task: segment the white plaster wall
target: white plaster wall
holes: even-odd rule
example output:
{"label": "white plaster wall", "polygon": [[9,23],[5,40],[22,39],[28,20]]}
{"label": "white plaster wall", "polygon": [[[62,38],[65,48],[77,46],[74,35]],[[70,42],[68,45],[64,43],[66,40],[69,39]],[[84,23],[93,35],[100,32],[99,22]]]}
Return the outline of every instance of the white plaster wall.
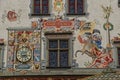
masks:
{"label": "white plaster wall", "polygon": [[[7,32],[6,28],[13,27],[31,27],[31,21],[37,20],[40,18],[29,18],[28,14],[30,13],[30,9],[29,4],[30,6],[30,0],[0,0],[0,38],[4,38],[6,42],[7,45]],[[96,28],[101,30],[101,32],[103,39],[102,44],[105,48],[107,39],[106,36],[106,32],[103,28],[103,24],[105,23],[105,19],[103,17],[103,12],[101,6],[101,5],[106,6],[110,5],[110,0],[87,0],[87,12],[90,14],[86,17],[79,17],[79,20],[93,21],[95,20],[97,21],[97,25]],[[113,12],[115,12],[111,14],[110,21],[114,26],[114,30],[112,31],[111,32],[111,39],[113,36],[117,36],[117,33],[120,33],[120,8],[118,8],[118,0],[111,0],[111,5],[113,9]],[[16,10],[14,11],[18,12],[18,10],[22,10],[20,19],[20,23],[19,21],[11,22],[7,20],[7,19],[6,17],[4,23],[1,21],[3,21],[2,17],[3,17],[4,14],[5,16],[5,11],[9,11],[10,10]],[[80,54],[77,56],[81,56],[79,57],[75,58],[80,65],[78,66],[83,67],[84,67],[84,62],[87,61],[91,60],[92,59],[85,55],[82,55],[82,57]],[[76,41],[74,47],[74,51],[81,48],[79,47],[82,45],[78,44],[77,38],[75,41]],[[7,46],[5,49],[5,55],[7,52]],[[51,13],[57,13],[52,9],[53,12]],[[63,0],[64,2],[66,1],[64,0]],[[65,12],[65,11],[66,10],[62,11]],[[70,17],[73,18],[75,17]],[[43,54],[43,49],[42,52]],[[62,16],[62,13],[61,14]]]}

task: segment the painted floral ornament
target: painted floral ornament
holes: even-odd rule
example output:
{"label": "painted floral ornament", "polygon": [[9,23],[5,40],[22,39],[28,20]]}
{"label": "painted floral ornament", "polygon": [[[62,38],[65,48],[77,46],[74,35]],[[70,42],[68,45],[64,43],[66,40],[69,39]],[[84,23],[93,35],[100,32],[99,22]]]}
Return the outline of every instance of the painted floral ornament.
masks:
{"label": "painted floral ornament", "polygon": [[108,22],[107,24],[106,22],[103,26],[104,30],[105,30],[109,29],[110,31],[113,30],[113,26],[112,23]]}
{"label": "painted floral ornament", "polygon": [[3,24],[6,20],[6,19],[11,22],[19,21],[18,22],[20,23],[21,22],[20,18],[22,14],[21,15],[22,10],[20,8],[18,11],[14,10],[5,10],[3,14],[2,15],[2,20]]}
{"label": "painted floral ornament", "polygon": [[17,19],[17,13],[14,11],[8,11],[7,15],[7,19],[12,22],[12,21],[16,21]]}

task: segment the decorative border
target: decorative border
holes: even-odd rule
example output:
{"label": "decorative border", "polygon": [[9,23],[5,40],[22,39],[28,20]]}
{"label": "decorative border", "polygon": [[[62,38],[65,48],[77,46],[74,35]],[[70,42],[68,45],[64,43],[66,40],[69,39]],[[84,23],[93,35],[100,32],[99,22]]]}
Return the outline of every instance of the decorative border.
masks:
{"label": "decorative border", "polygon": [[[35,42],[33,45],[34,45],[33,54],[34,57],[32,57],[32,61],[29,63],[23,66],[28,67],[32,66],[31,67],[33,66],[35,68],[23,69],[24,70],[37,70],[37,72],[40,68],[41,56],[41,34],[41,30],[29,28],[10,28],[6,29],[8,30],[8,33],[9,34],[10,31],[13,31],[14,34],[18,32],[16,31],[32,31],[32,35],[33,34],[37,36],[39,37],[35,37],[34,35],[33,39],[30,40],[33,40],[40,39],[38,40],[39,42]],[[12,73],[15,69],[16,70],[18,71],[19,70],[21,70],[19,69],[17,70],[17,69],[14,67],[17,66],[19,67],[19,63],[16,64],[16,56],[15,58],[16,54],[15,55],[16,50],[15,52],[13,49],[14,53],[9,53],[12,55],[7,55],[7,57],[11,57],[12,59],[11,58],[12,63],[11,61],[11,66],[9,65],[10,61],[9,63],[10,59],[9,61],[8,59],[7,66],[8,71],[12,71]],[[15,38],[17,37],[13,37],[14,43],[13,41],[14,44],[12,45],[14,50],[15,46],[16,45],[14,45],[16,41]],[[34,48],[36,51],[36,49],[40,50],[36,52],[40,54],[38,55],[39,54],[36,55],[34,51]],[[40,57],[39,58],[39,61],[37,57],[37,61],[36,62],[35,57],[36,56]],[[11,36],[8,35],[8,38],[9,39],[9,37]],[[37,45],[35,44],[37,43],[38,44]],[[8,50],[7,54],[9,52]],[[8,41],[9,44],[9,40]],[[39,45],[38,43],[39,43],[40,43]],[[21,64],[20,66],[22,66]],[[38,34],[40,35],[37,35]],[[9,66],[11,67],[8,67]]]}
{"label": "decorative border", "polygon": [[5,64],[4,59],[4,50],[5,46],[3,45],[1,46],[0,44],[0,60],[1,58],[0,65],[0,69],[1,67],[0,71],[3,71],[4,67],[5,69],[4,62]]}

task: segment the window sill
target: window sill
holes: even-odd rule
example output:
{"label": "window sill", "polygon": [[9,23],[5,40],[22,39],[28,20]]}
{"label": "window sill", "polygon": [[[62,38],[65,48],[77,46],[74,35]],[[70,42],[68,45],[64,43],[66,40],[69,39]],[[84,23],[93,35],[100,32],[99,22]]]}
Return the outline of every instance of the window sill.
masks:
{"label": "window sill", "polygon": [[117,66],[117,68],[120,68],[120,66]]}
{"label": "window sill", "polygon": [[86,13],[74,14],[67,13],[68,16],[82,16],[86,15]]}
{"label": "window sill", "polygon": [[72,35],[72,32],[58,32],[52,33],[54,32],[50,33],[52,32],[46,32],[45,35]]}
{"label": "window sill", "polygon": [[48,69],[71,69],[71,67],[69,66],[67,67],[45,67]]}
{"label": "window sill", "polygon": [[0,45],[4,45],[4,43],[0,43]]}
{"label": "window sill", "polygon": [[40,16],[50,16],[50,14],[31,14],[31,16],[37,16],[35,17]]}
{"label": "window sill", "polygon": [[120,44],[120,40],[117,40],[112,43],[116,44]]}

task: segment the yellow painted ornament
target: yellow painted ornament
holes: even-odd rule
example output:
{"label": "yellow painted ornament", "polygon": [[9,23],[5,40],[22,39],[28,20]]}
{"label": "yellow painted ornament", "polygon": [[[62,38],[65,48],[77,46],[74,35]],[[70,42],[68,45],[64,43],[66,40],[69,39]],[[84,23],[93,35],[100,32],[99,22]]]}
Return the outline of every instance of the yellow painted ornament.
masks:
{"label": "yellow painted ornament", "polygon": [[61,12],[63,9],[63,0],[55,0],[54,3],[54,10],[58,12]]}

